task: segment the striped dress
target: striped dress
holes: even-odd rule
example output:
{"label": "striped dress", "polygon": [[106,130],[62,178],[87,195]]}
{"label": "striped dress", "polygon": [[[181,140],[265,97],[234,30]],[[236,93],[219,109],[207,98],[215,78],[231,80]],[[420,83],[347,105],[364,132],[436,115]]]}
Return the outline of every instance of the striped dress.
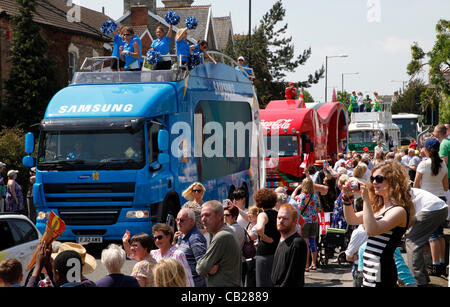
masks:
{"label": "striped dress", "polygon": [[[396,227],[380,235],[368,237],[367,247],[363,255],[363,287],[396,287],[397,279],[397,271],[394,259],[394,254],[396,247],[400,244],[402,236],[406,231],[407,227]],[[376,217],[377,220],[381,219],[385,214],[385,213],[396,206],[393,206],[380,215]],[[407,211],[407,226],[409,221],[409,214]]]}

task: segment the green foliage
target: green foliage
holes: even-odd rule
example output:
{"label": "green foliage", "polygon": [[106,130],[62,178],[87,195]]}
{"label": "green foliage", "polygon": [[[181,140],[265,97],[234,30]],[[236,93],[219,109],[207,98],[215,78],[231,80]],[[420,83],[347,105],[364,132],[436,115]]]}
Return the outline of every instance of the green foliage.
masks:
{"label": "green foliage", "polygon": [[9,126],[19,126],[27,128],[31,125],[40,121],[44,114],[48,102],[57,90],[56,86],[57,82],[56,75],[56,61],[45,56],[48,49],[48,42],[40,35],[40,28],[32,19],[32,15],[35,10],[35,0],[17,0],[19,7],[19,14],[13,18],[14,29],[12,42],[10,50],[11,66],[10,78],[5,82],[7,92],[2,111],[2,124]]}
{"label": "green foliage", "polygon": [[[392,108],[392,113],[394,114],[401,113],[405,113],[422,114],[422,107],[421,109],[422,101],[422,96],[427,90],[427,88],[423,81],[419,79],[415,79],[408,83],[406,90],[404,92],[397,96],[397,100],[393,103]],[[423,105],[425,109],[427,105]]]}
{"label": "green foliage", "polygon": [[[306,49],[299,55],[295,57],[295,50],[292,41],[292,37],[286,37],[287,24],[280,26],[277,25],[283,21],[286,12],[282,5],[282,1],[278,0],[273,6],[263,17],[260,22],[259,26],[254,29],[251,37],[245,36],[239,36],[234,38],[234,46],[230,41],[225,50],[226,54],[235,59],[242,55],[246,59],[247,65],[253,68],[256,78],[254,82],[261,107],[264,108],[270,100],[284,99],[285,95],[285,89],[288,85],[289,81],[285,81],[286,73],[295,71],[300,65],[304,65],[311,55],[311,48]],[[312,84],[316,84],[324,75],[324,66],[323,68],[308,76],[308,80],[294,82],[297,88],[309,88]]]}
{"label": "green foliage", "polygon": [[338,102],[340,102],[344,104],[345,108],[346,111],[348,107],[350,102],[351,93],[349,93],[345,91],[337,91],[336,97]]}
{"label": "green foliage", "polygon": [[439,108],[439,123],[442,124],[449,123],[450,121],[450,97],[446,96],[442,101]]}
{"label": "green foliage", "polygon": [[8,165],[2,175],[5,179],[9,170],[14,169],[19,171],[17,182],[21,185],[25,195],[29,180],[29,168],[22,166],[22,159],[26,154],[24,151],[24,138],[25,132],[19,128],[11,128],[3,127],[0,133],[0,160]]}
{"label": "green foliage", "polygon": [[303,95],[305,103],[314,102],[314,100],[312,96],[307,90],[303,89]]}

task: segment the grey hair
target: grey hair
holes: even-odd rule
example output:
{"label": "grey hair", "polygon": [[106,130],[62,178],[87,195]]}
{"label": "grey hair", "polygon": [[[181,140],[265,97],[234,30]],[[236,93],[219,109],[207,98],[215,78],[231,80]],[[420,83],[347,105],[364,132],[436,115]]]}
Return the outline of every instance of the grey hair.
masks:
{"label": "grey hair", "polygon": [[188,218],[194,220],[194,221],[196,220],[195,213],[191,208],[183,208],[179,211],[181,212],[182,211],[188,212],[187,213]]}
{"label": "grey hair", "polygon": [[224,211],[223,204],[216,200],[210,200],[212,201],[208,201],[203,204],[202,207],[206,207],[207,206],[211,208],[212,209],[214,213],[222,213],[223,216]]}
{"label": "grey hair", "polygon": [[107,249],[103,249],[101,256],[101,261],[103,265],[104,265],[108,272],[116,271],[120,271],[124,264],[126,260],[126,253],[122,247],[118,245],[114,244],[110,244]]}
{"label": "grey hair", "polygon": [[288,199],[287,195],[283,193],[277,193],[277,201],[282,204],[283,204],[287,203],[287,199]]}

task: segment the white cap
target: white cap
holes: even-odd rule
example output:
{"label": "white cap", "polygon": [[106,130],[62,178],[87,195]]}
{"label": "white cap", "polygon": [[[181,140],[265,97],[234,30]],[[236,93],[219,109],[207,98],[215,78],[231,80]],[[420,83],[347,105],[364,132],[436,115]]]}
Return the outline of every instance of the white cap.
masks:
{"label": "white cap", "polygon": [[7,174],[8,178],[9,177],[12,175],[17,174],[20,172],[17,170],[9,170]]}
{"label": "white cap", "polygon": [[239,56],[238,61],[241,60],[245,61],[243,60],[245,60],[243,56]]}
{"label": "white cap", "polygon": [[0,167],[6,167],[6,164],[2,162],[0,162]]}

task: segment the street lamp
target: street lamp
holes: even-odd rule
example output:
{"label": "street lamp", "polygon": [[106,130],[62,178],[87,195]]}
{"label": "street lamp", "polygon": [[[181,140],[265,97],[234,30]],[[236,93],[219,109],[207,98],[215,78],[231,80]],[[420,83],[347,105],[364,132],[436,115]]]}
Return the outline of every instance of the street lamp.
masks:
{"label": "street lamp", "polygon": [[344,91],[344,75],[350,75],[354,74],[355,75],[359,74],[359,72],[354,72],[352,73],[342,73],[342,79],[341,77],[342,83],[342,94]]}
{"label": "street lamp", "polygon": [[327,66],[328,58],[344,57],[348,57],[348,55],[346,54],[340,54],[342,55],[326,56],[325,73],[325,102],[327,102]]}
{"label": "street lamp", "polygon": [[403,87],[402,86],[403,93],[405,90],[405,84],[409,81],[397,80],[390,80],[390,82],[398,82],[402,83]]}

